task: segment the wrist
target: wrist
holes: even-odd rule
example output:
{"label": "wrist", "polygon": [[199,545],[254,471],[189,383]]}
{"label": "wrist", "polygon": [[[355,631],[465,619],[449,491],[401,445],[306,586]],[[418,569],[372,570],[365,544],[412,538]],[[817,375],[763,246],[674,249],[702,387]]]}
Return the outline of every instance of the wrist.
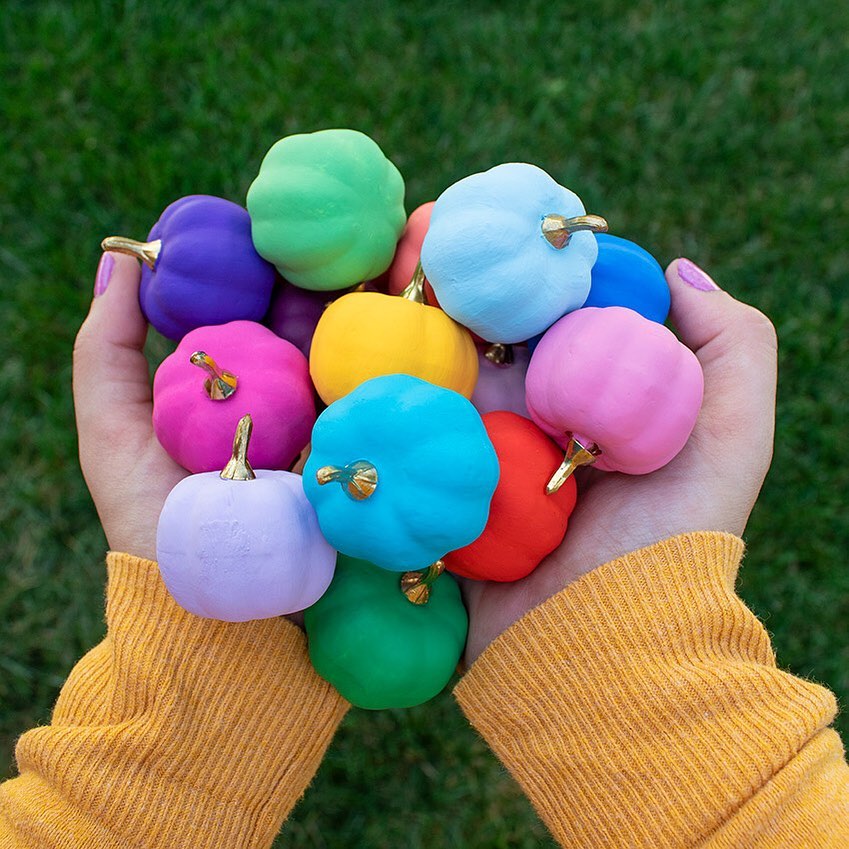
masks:
{"label": "wrist", "polygon": [[103,652],[88,654],[74,670],[57,703],[52,726],[35,729],[22,737],[17,750],[21,777],[6,785],[8,804],[19,811],[29,803],[39,845],[56,839],[57,821],[37,816],[48,807],[62,817],[62,835],[74,845],[88,845],[92,834],[103,835],[103,846],[131,843],[148,846],[191,845],[199,848],[226,845],[270,845],[284,817],[308,784],[349,705],[311,669],[303,633],[281,618],[233,624],[194,617],[179,608],[167,593],[154,562],[112,551],[108,556],[107,635]]}
{"label": "wrist", "polygon": [[[528,613],[489,646],[454,690],[462,709],[524,788],[546,822],[563,845],[699,845],[834,717],[834,699],[827,691],[777,670],[766,631],[733,591],[743,541],[729,534],[703,532],[680,535],[603,565]],[[616,809],[618,816],[601,821],[597,813]]]}

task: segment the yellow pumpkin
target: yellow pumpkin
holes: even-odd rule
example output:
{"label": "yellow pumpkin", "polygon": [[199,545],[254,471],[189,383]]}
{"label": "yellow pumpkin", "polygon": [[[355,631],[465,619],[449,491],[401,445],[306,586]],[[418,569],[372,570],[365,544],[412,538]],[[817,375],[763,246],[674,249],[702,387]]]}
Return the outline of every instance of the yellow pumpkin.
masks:
{"label": "yellow pumpkin", "polygon": [[331,404],[371,378],[392,374],[408,374],[470,397],[476,385],[478,374],[478,357],[470,333],[441,310],[424,304],[422,290],[423,276],[419,273],[401,297],[369,292],[356,292],[343,296],[329,305],[316,327],[310,351],[310,373],[318,394],[326,404]]}

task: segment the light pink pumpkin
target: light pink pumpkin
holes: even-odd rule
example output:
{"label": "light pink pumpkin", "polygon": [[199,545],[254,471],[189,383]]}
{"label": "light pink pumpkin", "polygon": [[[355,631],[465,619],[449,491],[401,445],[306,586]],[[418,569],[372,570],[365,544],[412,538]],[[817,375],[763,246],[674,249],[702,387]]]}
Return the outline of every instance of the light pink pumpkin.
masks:
{"label": "light pink pumpkin", "polygon": [[[153,386],[153,425],[157,438],[172,458],[192,473],[220,470],[230,457],[234,429],[243,415],[251,414],[256,426],[256,435],[250,445],[249,460],[255,467],[265,469],[287,469],[308,442],[317,415],[307,359],[295,346],[258,323],[247,321],[235,321],[224,325],[199,328],[187,334],[174,352],[162,362],[155,375]],[[228,398],[213,400],[205,389],[209,374],[192,363],[192,354],[204,351],[219,368],[236,376],[236,389]]]}
{"label": "light pink pumpkin", "polygon": [[565,449],[573,436],[585,447],[597,446],[601,453],[594,463],[595,468],[632,474],[647,474],[665,465],[682,450],[694,427],[703,398],[703,374],[696,356],[666,328],[625,307],[582,308],[564,316],[546,332],[532,356],[526,379],[526,403],[533,421]]}

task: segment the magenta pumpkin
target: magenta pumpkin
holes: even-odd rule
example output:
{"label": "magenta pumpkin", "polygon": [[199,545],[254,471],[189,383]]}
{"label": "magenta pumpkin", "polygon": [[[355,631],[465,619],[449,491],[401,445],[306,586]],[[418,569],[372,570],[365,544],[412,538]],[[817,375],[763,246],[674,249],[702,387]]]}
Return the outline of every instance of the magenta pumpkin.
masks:
{"label": "magenta pumpkin", "polygon": [[[595,456],[595,468],[638,475],[651,472],[667,464],[684,446],[696,422],[703,395],[703,374],[696,356],[670,330],[629,309],[618,307],[596,308],[589,307],[565,315],[546,332],[532,356],[526,379],[526,405],[535,423],[570,453],[575,447],[573,440]],[[590,459],[582,454],[574,464]]]}
{"label": "magenta pumpkin", "polygon": [[321,534],[315,512],[304,494],[302,477],[287,471],[253,470],[246,459],[251,429],[251,416],[245,416],[238,424],[231,459],[221,473],[209,472],[186,477],[171,491],[162,509],[157,530],[157,559],[163,581],[178,605],[197,616],[235,622],[272,617],[297,612],[315,603],[327,589],[335,572],[336,553]]}
{"label": "magenta pumpkin", "polygon": [[242,416],[250,412],[257,427],[257,434],[250,446],[249,460],[253,466],[264,469],[287,469],[308,442],[316,416],[314,397],[306,357],[295,347],[258,323],[237,321],[218,326],[199,328],[187,334],[174,352],[162,362],[154,378],[153,426],[160,443],[179,464],[193,473],[221,469],[230,455],[233,433]]}

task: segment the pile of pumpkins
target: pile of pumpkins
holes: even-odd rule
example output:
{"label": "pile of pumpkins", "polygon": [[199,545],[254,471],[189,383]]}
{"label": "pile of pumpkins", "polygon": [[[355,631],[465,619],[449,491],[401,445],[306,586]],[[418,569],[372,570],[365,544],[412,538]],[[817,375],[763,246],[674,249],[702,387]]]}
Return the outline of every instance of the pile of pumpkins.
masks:
{"label": "pile of pumpkins", "polygon": [[153,328],[179,343],[154,376],[154,430],[164,449],[191,474],[173,489],[162,510],[157,536],[158,567],[174,600],[194,615],[237,622],[303,611],[314,669],[354,704],[367,708],[412,706],[433,697],[446,685],[463,651],[468,623],[456,578],[512,582],[527,576],[563,539],[577,496],[573,469],[589,462],[602,471],[641,475],[662,467],[682,449],[692,431],[702,400],[703,378],[696,357],[663,325],[669,308],[669,289],[655,258],[633,243],[608,234],[605,219],[587,214],[579,198],[533,164],[508,163],[462,179],[406,218],[403,178],[372,139],[354,130],[337,129],[284,137],[269,150],[247,195],[247,209],[224,199],[197,194],[168,205],[144,242],[109,236],[102,248],[130,253],[142,260],[140,305]]}

